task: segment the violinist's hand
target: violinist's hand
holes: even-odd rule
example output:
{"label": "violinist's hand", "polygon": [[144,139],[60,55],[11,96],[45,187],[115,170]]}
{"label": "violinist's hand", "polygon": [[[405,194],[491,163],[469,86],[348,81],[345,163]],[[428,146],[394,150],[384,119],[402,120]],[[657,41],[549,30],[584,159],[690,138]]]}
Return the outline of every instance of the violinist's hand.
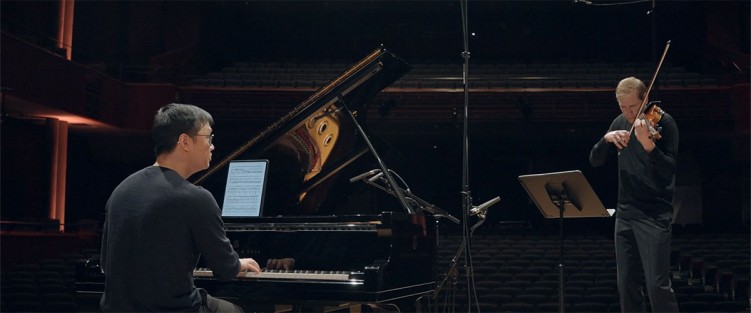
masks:
{"label": "violinist's hand", "polygon": [[637,119],[634,124],[634,129],[635,135],[637,139],[641,144],[644,148],[646,152],[650,153],[655,147],[655,143],[653,141],[650,137],[651,134],[649,130],[649,126],[647,121],[643,119]]}
{"label": "violinist's hand", "polygon": [[258,263],[254,260],[251,258],[241,258],[240,261],[241,266],[240,269],[242,271],[250,271],[258,273],[260,272],[260,267]]}
{"label": "violinist's hand", "polygon": [[606,142],[610,142],[616,145],[617,149],[623,149],[628,145],[629,139],[629,135],[628,131],[624,130],[615,130],[617,131],[612,131],[605,134],[604,138]]}
{"label": "violinist's hand", "polygon": [[269,269],[280,269],[289,270],[294,269],[295,263],[295,259],[293,258],[283,258],[281,259],[270,259],[267,261],[266,268]]}

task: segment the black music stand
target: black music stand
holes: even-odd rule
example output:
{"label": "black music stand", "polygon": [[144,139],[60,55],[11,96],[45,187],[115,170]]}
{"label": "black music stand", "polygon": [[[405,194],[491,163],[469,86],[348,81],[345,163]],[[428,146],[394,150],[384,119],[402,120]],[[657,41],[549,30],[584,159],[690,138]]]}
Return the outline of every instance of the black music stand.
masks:
{"label": "black music stand", "polygon": [[609,217],[610,215],[585,178],[579,170],[519,176],[519,180],[545,218],[559,218],[560,244],[559,283],[559,309],[561,313],[565,312],[563,275],[564,271],[564,241],[563,222],[564,218],[603,217]]}

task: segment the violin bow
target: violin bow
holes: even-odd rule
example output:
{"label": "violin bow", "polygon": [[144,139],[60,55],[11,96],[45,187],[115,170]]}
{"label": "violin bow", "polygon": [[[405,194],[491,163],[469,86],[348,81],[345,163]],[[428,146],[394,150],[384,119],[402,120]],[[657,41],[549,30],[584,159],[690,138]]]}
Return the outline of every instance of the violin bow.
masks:
{"label": "violin bow", "polygon": [[[662,55],[648,87],[646,92],[643,97],[643,100],[638,112],[637,118],[642,115],[646,105],[648,102],[648,96],[651,91],[657,76],[666,57],[668,51],[671,44],[671,40],[668,40],[665,47]],[[634,129],[635,123],[634,122],[631,127],[628,133],[630,137]]]}

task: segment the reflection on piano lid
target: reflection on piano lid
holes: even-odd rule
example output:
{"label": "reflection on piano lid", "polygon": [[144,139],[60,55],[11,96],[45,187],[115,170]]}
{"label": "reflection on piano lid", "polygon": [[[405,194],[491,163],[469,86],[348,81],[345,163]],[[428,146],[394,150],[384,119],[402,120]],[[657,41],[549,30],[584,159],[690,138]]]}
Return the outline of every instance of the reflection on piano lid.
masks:
{"label": "reflection on piano lid", "polygon": [[270,167],[265,206],[265,216],[290,215],[312,215],[327,214],[331,212],[319,212],[321,205],[328,196],[332,178],[337,172],[368,151],[359,141],[354,123],[347,115],[344,106],[356,115],[375,95],[409,71],[410,66],[399,57],[380,47],[369,54],[338,77],[324,86],[280,119],[238,148],[194,180],[195,184],[204,186],[214,194],[217,199],[223,199],[223,183],[226,178],[228,162],[235,159],[269,159]]}

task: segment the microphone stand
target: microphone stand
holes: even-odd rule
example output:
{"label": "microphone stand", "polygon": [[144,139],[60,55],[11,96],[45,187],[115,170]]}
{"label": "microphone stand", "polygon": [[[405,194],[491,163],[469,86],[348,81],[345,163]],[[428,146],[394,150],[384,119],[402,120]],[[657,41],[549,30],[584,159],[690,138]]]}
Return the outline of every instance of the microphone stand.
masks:
{"label": "microphone stand", "polygon": [[[479,222],[471,228],[468,225],[468,221],[473,209],[471,192],[469,186],[469,160],[469,149],[468,118],[469,112],[468,108],[469,90],[468,78],[470,53],[468,46],[468,21],[467,10],[468,0],[460,0],[461,7],[463,38],[463,44],[464,50],[461,54],[464,60],[463,69],[464,99],[463,136],[462,193],[463,198],[462,205],[463,220],[462,227],[462,242],[457,252],[457,256],[463,253],[465,260],[465,272],[467,283],[467,312],[471,312],[472,306],[472,295],[474,297],[478,313],[480,310],[479,305],[474,284],[474,279],[470,239],[474,230],[485,221],[484,215]],[[452,263],[457,260],[456,256]]]}
{"label": "microphone stand", "polygon": [[[390,184],[388,180],[381,175],[375,174],[377,175],[367,179],[363,179],[364,182],[377,188],[393,196],[397,197],[397,191],[404,195],[406,200],[409,204],[418,206],[422,211],[426,211],[437,217],[443,217],[459,225],[460,220],[450,214],[437,206],[426,201],[411,193],[410,188],[404,189],[399,186]],[[384,182],[387,186],[383,186],[375,182],[378,181]]]}
{"label": "microphone stand", "polygon": [[[452,216],[447,212],[434,205],[427,202],[411,193],[410,188],[404,189],[395,185],[390,185],[389,181],[381,175],[377,174],[368,179],[361,179],[366,183],[375,187],[393,196],[396,196],[396,190],[401,191],[409,203],[419,206],[421,210],[427,211],[438,217],[444,217],[457,224],[461,223],[458,219]],[[434,290],[431,298],[435,300],[450,277],[452,280],[452,285],[456,285],[457,272],[456,267],[459,258],[465,250],[468,241],[463,241],[460,247],[450,263],[449,269],[441,281]],[[485,222],[485,209],[500,200],[499,196],[469,210],[471,215],[476,215],[481,218],[475,225],[470,228],[470,233],[472,233]],[[376,181],[383,182],[386,186],[379,185]],[[366,175],[370,173],[367,172],[361,175]],[[452,300],[452,306],[455,304]]]}
{"label": "microphone stand", "polygon": [[[341,103],[346,113],[350,118],[355,126],[359,134],[360,134],[379,165],[381,171],[391,185],[396,186],[396,183],[389,170],[378,154],[375,148],[369,139],[367,135],[358,122],[357,119],[349,108],[342,95],[341,94],[337,96],[340,103]],[[395,189],[394,191],[397,198],[405,211],[409,214],[414,214],[415,212],[407,202],[403,194],[399,189]]]}

